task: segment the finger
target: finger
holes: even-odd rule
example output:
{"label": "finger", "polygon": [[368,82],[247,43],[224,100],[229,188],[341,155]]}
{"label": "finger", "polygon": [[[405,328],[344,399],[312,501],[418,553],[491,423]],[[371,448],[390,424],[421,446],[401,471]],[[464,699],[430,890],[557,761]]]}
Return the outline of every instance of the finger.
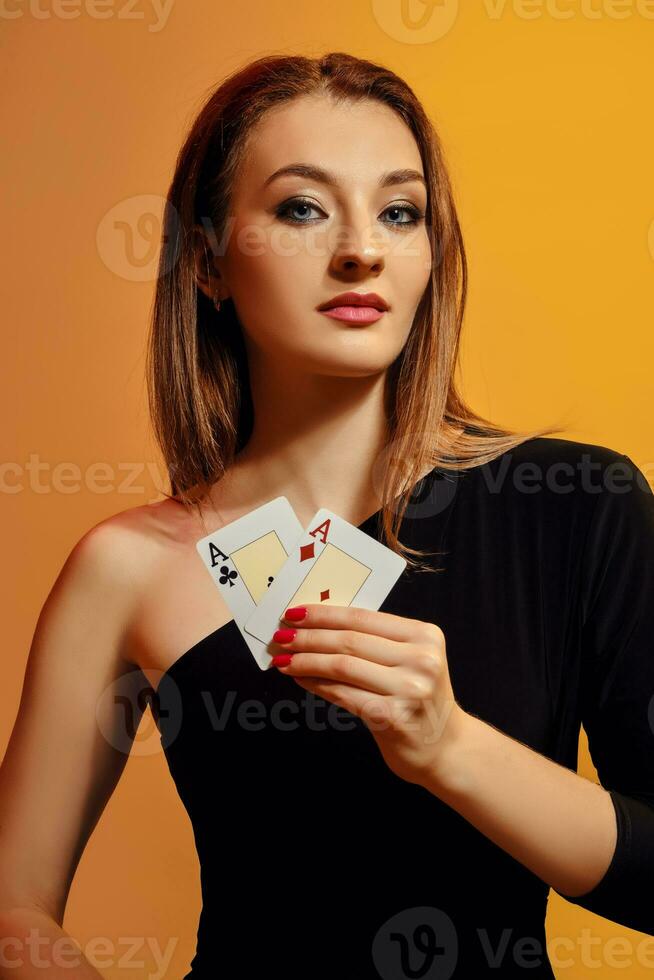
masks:
{"label": "finger", "polygon": [[341,682],[377,695],[399,695],[398,686],[407,687],[406,681],[389,667],[340,653],[330,654],[311,652],[294,653],[289,664],[277,668],[281,672],[293,677],[306,677],[324,679],[333,682]]}
{"label": "finger", "polygon": [[382,722],[387,723],[390,717],[390,710],[384,698],[375,696],[370,692],[335,682],[323,681],[318,678],[295,677],[295,681],[298,685],[316,695],[323,697],[327,700],[362,718],[367,723],[374,721],[378,724]]}
{"label": "finger", "polygon": [[[305,605],[307,615],[299,622],[304,626],[322,628],[349,629],[398,641],[413,641],[426,632],[425,627],[431,627],[434,632],[439,628],[418,620],[402,617],[391,613],[357,607],[314,603]],[[280,619],[297,627],[298,621],[288,620],[283,615]]]}
{"label": "finger", "polygon": [[272,642],[285,652],[303,652],[308,651],[327,654],[343,654],[387,666],[396,666],[406,661],[409,653],[408,645],[403,647],[402,643],[378,635],[372,635],[348,629],[304,628],[296,628],[296,634],[292,640],[282,643]]}

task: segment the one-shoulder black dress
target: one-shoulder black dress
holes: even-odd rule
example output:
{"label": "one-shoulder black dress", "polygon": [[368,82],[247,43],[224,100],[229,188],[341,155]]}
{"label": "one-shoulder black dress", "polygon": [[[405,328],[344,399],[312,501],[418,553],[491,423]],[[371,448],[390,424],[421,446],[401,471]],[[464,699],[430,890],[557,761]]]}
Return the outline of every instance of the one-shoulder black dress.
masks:
{"label": "one-shoulder black dress", "polygon": [[[199,860],[203,904],[189,978],[316,980],[403,980],[409,978],[553,977],[544,928],[549,886],[424,787],[402,780],[388,769],[370,730],[357,716],[307,691],[274,668],[260,670],[232,619],[183,653],[164,674],[151,702],[170,772],[191,821]],[[618,923],[654,935],[654,497],[643,472],[627,456],[603,446],[541,436],[529,440],[486,464],[455,474],[436,468],[415,486],[399,532],[402,543],[429,551],[430,572],[404,570],[380,609],[442,627],[453,690],[460,707],[556,762],[576,772],[579,729],[582,722],[601,783],[611,794],[618,826],[617,846],[607,873],[592,891],[567,900]],[[359,526],[379,539],[379,510]]]}

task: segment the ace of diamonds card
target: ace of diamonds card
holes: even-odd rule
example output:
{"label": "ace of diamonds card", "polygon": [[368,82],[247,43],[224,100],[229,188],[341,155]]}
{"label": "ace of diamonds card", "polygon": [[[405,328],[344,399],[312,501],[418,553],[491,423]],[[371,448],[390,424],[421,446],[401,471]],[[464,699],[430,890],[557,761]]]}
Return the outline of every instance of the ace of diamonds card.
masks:
{"label": "ace of diamonds card", "polygon": [[404,558],[328,509],[322,507],[316,513],[305,531],[293,547],[287,560],[277,572],[274,580],[244,624],[245,632],[262,643],[269,643],[287,607],[311,603],[322,603],[378,609],[407,565]]}

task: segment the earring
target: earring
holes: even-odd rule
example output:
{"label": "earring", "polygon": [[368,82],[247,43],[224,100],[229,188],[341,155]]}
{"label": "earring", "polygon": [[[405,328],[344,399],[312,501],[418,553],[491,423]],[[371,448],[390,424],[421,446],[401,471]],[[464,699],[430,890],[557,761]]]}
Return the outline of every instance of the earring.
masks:
{"label": "earring", "polygon": [[219,312],[220,311],[221,301],[219,298],[218,292],[215,292],[213,298],[213,302],[217,312]]}

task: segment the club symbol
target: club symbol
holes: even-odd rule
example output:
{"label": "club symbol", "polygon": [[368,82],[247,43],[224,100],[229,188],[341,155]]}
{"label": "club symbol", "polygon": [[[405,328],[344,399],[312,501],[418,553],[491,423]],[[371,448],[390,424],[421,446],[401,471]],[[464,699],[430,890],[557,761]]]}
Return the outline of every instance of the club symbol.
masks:
{"label": "club symbol", "polygon": [[222,585],[229,583],[231,588],[234,584],[233,579],[236,579],[238,577],[238,573],[234,570],[230,571],[227,565],[223,565],[220,569],[220,573],[219,582]]}

